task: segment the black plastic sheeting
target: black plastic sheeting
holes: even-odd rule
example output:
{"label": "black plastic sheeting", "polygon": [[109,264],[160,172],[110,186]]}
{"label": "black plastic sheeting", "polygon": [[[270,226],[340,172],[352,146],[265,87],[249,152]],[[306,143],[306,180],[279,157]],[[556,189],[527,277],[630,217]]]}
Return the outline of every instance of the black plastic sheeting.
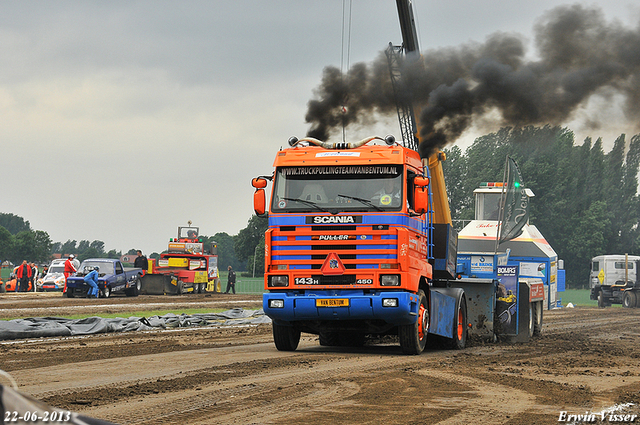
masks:
{"label": "black plastic sheeting", "polygon": [[52,317],[17,319],[6,321],[0,321],[0,340],[7,340],[27,338],[71,336],[85,335],[114,332],[126,332],[176,328],[214,326],[233,326],[266,323],[271,323],[270,319],[264,314],[263,310],[245,310],[241,308],[236,308],[220,313],[206,313],[190,315],[183,314],[181,315],[169,314],[162,316],[118,318],[111,318],[91,317],[83,319],[71,319]]}

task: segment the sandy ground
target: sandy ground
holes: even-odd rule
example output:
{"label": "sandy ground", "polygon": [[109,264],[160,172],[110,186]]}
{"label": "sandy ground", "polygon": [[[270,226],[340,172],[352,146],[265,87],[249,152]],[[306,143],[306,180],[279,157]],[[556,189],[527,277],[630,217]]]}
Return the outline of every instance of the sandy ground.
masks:
{"label": "sandy ground", "polygon": [[[419,356],[405,356],[393,339],[371,341],[363,348],[320,347],[317,336],[304,334],[297,352],[278,352],[273,345],[270,325],[223,328],[217,327],[0,342],[0,368],[12,374],[20,390],[52,405],[121,424],[315,424],[334,423],[383,424],[552,424],[576,414],[595,413],[595,422],[561,421],[567,423],[614,423],[600,418],[604,409],[622,405],[622,413],[640,415],[640,309],[566,308],[545,313],[542,336],[528,343],[513,344],[473,342],[463,351],[429,349]],[[52,294],[0,295],[0,317],[58,316],[74,312],[116,312],[137,309],[166,309],[168,303],[174,306],[214,308],[260,308],[260,296],[208,294],[177,296],[116,297],[105,300],[67,299]],[[640,418],[630,419],[616,423],[640,423]]]}

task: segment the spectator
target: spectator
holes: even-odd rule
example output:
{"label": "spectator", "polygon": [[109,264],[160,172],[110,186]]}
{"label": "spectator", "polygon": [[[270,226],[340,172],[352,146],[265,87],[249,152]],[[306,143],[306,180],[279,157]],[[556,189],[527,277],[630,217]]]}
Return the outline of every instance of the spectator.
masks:
{"label": "spectator", "polygon": [[42,278],[43,278],[47,275],[49,267],[48,265],[44,265],[39,277]]}
{"label": "spectator", "polygon": [[34,262],[32,262],[31,261],[30,266],[32,270],[32,275],[30,279],[31,285],[32,290],[35,292],[36,284],[38,276],[38,268]]}
{"label": "spectator", "polygon": [[135,260],[134,261],[134,267],[141,268],[144,272],[145,270],[145,273],[148,268],[148,261],[147,257],[143,255],[141,250],[137,250],[137,256]]}
{"label": "spectator", "polygon": [[235,294],[236,294],[235,286],[236,280],[236,275],[231,266],[229,264],[228,269],[228,281],[226,290],[225,294],[228,294],[230,290],[232,290],[234,295]]}
{"label": "spectator", "polygon": [[28,285],[31,280],[32,276],[32,270],[30,266],[25,259],[23,262],[16,270],[17,282],[16,292],[24,292],[28,291]]}
{"label": "spectator", "polygon": [[77,267],[75,265],[73,259],[74,261],[75,255],[71,254],[64,264],[64,269],[65,283],[63,291],[63,297],[66,293],[67,289],[67,278],[71,275],[77,271]]}

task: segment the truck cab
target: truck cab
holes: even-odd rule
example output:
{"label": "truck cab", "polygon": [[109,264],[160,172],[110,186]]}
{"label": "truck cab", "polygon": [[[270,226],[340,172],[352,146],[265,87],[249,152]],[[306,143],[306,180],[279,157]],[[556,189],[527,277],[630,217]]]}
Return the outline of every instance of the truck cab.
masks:
{"label": "truck cab", "polygon": [[[281,350],[296,350],[301,332],[318,334],[322,345],[361,345],[366,334],[398,334],[403,352],[416,355],[423,350],[427,333],[435,333],[464,345],[466,327],[458,324],[466,323],[463,291],[449,288],[432,288],[439,266],[433,252],[434,225],[430,199],[429,172],[416,151],[403,147],[386,138],[386,145],[374,143],[382,138],[369,138],[354,144],[329,144],[311,139],[295,140],[290,148],[277,152],[274,175],[254,179],[254,208],[258,215],[266,213],[268,207],[269,227],[265,235],[265,291],[262,308],[272,320],[276,347]],[[266,202],[265,188],[269,179],[273,181],[270,203]],[[450,261],[454,273],[456,261]]]}
{"label": "truck cab", "polygon": [[640,284],[638,281],[638,268],[640,264],[640,256],[626,255],[603,255],[592,258],[590,265],[590,299],[597,300],[599,307],[606,307],[612,304],[621,304],[627,308],[637,307],[640,290]]}

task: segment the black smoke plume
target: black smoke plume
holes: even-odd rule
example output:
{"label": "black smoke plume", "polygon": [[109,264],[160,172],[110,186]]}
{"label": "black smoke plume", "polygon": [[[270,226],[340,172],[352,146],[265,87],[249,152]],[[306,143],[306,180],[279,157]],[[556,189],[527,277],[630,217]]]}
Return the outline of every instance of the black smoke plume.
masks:
{"label": "black smoke plume", "polygon": [[[635,128],[640,127],[640,22],[635,29],[626,27],[617,21],[607,22],[601,10],[580,5],[560,6],[545,13],[534,27],[535,45],[538,59],[527,61],[524,38],[516,34],[498,33],[492,35],[483,43],[472,43],[453,48],[426,51],[418,62],[403,67],[403,81],[411,90],[414,108],[419,111],[420,153],[424,157],[450,142],[454,142],[473,120],[497,109],[501,118],[495,126],[558,125],[564,123],[595,94],[608,98],[615,94],[623,95],[626,118]],[[306,121],[312,125],[307,135],[325,140],[348,124],[368,124],[376,114],[395,114],[396,108],[386,57],[382,54],[371,64],[356,64],[344,75],[334,67],[324,68],[322,82],[315,92],[315,99],[308,102]],[[589,120],[596,129],[600,118],[591,115]]]}

